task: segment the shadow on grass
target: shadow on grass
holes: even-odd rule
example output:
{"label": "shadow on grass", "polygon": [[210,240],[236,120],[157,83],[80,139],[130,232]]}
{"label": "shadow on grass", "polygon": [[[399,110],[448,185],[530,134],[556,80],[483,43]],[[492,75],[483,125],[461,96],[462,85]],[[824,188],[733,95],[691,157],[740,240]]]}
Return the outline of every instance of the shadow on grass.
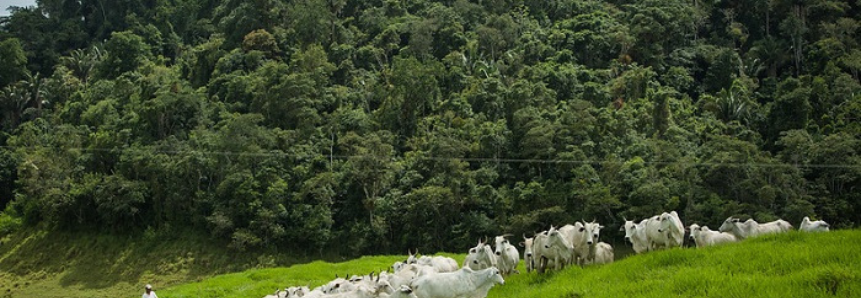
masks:
{"label": "shadow on grass", "polygon": [[[162,287],[199,280],[210,276],[256,268],[296,265],[320,259],[319,255],[302,252],[294,253],[272,249],[266,250],[239,252],[228,250],[224,243],[217,243],[206,236],[187,232],[146,236],[144,232],[136,236],[107,235],[88,232],[47,232],[36,230],[25,230],[12,235],[0,248],[0,271],[20,276],[42,276],[59,275],[59,287],[75,286],[84,289],[101,289],[114,287],[120,284],[137,287],[137,283],[153,281]],[[336,261],[343,261],[341,257],[324,257]]]}

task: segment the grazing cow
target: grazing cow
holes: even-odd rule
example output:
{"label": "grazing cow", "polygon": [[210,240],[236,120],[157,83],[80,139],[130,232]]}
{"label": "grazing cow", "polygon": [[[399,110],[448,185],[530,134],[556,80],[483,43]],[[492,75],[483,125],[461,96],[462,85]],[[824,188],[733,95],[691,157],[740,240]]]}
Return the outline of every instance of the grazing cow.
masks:
{"label": "grazing cow", "polygon": [[729,217],[724,221],[719,230],[722,232],[727,232],[732,234],[740,240],[767,234],[787,232],[793,228],[791,224],[783,220],[778,220],[762,224],[760,224],[754,220],[750,219],[742,223],[738,218]]}
{"label": "grazing cow", "polygon": [[660,222],[658,232],[666,237],[668,246],[671,247],[682,247],[684,243],[684,236],[685,232],[684,227],[676,211],[673,211],[669,213],[663,212],[659,218]]}
{"label": "grazing cow", "polygon": [[814,221],[810,221],[809,217],[804,217],[800,225],[799,230],[807,232],[826,232],[830,230],[830,225],[824,221],[820,220]]}
{"label": "grazing cow", "polygon": [[496,246],[494,251],[496,255],[498,267],[503,275],[506,275],[517,272],[516,268],[519,262],[519,251],[512,245],[511,245],[506,237],[511,235],[495,236],[495,242]]}
{"label": "grazing cow", "polygon": [[649,219],[645,219],[638,224],[636,224],[632,221],[625,220],[624,224],[619,230],[625,232],[625,241],[631,243],[634,251],[638,254],[645,252],[649,250],[650,244],[649,240],[646,234],[646,224]]}
{"label": "grazing cow", "polygon": [[551,226],[551,229],[536,235],[533,244],[533,251],[537,265],[537,271],[542,274],[551,262],[551,260],[557,270],[564,268],[565,264],[570,264],[571,260],[573,247],[563,233],[559,232],[556,228]]}
{"label": "grazing cow", "polygon": [[493,267],[497,267],[497,259],[492,250],[491,247],[484,242],[479,239],[478,245],[470,249],[468,254],[464,260],[463,267],[468,267],[473,270],[479,270],[488,268]]}
{"label": "grazing cow", "polygon": [[489,290],[496,284],[504,285],[504,280],[496,266],[480,270],[472,270],[468,266],[454,272],[441,273],[420,277],[412,283],[412,287],[417,297],[424,298],[482,298],[486,297]]}
{"label": "grazing cow", "polygon": [[524,257],[523,257],[525,265],[527,272],[531,272],[535,267],[533,251],[533,238],[528,238],[522,235],[524,241],[519,243],[519,247],[520,246],[524,248]]}
{"label": "grazing cow", "polygon": [[694,241],[697,247],[702,247],[713,246],[718,244],[736,242],[739,240],[732,234],[724,232],[712,231],[706,226],[701,227],[696,224],[692,224],[689,228],[690,232],[690,236]]}

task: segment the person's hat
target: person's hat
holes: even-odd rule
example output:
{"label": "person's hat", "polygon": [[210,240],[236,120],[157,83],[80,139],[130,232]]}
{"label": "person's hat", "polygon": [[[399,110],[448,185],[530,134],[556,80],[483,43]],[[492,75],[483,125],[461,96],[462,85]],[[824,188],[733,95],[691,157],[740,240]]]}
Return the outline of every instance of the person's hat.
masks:
{"label": "person's hat", "polygon": [[152,286],[149,284],[148,283],[145,287],[145,289],[150,290],[152,289]]}

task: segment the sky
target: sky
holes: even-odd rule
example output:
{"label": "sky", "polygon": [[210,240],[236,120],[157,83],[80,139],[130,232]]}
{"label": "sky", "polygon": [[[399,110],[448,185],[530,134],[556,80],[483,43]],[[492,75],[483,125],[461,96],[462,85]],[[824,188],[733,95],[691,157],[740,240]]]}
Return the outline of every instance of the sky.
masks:
{"label": "sky", "polygon": [[6,9],[10,6],[18,6],[22,7],[31,6],[35,6],[36,4],[36,0],[0,0],[0,17],[4,16],[8,16],[10,14],[8,10]]}

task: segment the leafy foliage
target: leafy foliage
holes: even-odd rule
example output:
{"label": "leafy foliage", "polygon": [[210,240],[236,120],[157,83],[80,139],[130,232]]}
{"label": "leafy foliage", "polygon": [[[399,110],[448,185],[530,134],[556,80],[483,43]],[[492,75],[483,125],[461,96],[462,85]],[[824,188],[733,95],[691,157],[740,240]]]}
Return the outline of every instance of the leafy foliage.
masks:
{"label": "leafy foliage", "polygon": [[39,1],[36,7],[18,9],[0,22],[0,202],[6,225],[88,230],[106,227],[118,234],[180,226],[207,233],[238,252],[268,246],[359,254],[419,247],[423,250],[461,250],[482,235],[531,232],[583,218],[596,219],[613,228],[623,218],[640,218],[675,209],[686,221],[715,224],[730,215],[747,215],[762,221],[780,217],[797,223],[803,216],[822,218],[840,228],[861,224],[861,124],[859,4],[852,1],[555,1],[350,1],[342,0],[274,1]]}

